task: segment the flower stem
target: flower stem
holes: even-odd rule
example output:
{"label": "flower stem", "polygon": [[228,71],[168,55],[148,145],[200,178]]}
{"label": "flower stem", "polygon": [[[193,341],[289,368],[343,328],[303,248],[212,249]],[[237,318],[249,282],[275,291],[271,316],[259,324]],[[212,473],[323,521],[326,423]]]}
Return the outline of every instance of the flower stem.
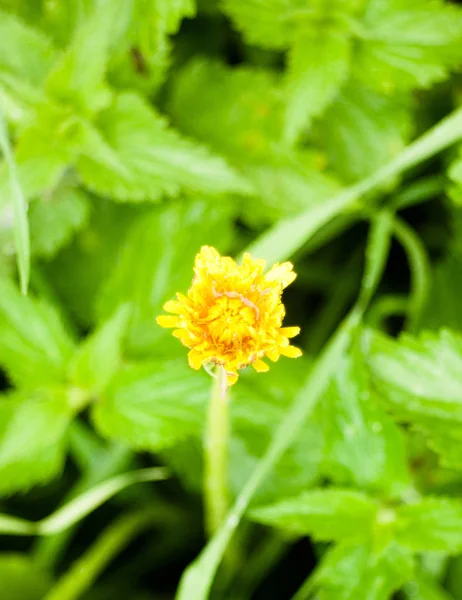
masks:
{"label": "flower stem", "polygon": [[229,422],[229,401],[226,371],[221,365],[216,372],[209,403],[204,452],[204,492],[205,514],[205,525],[207,534],[210,538],[220,526],[228,510],[228,484],[227,480],[228,468]]}

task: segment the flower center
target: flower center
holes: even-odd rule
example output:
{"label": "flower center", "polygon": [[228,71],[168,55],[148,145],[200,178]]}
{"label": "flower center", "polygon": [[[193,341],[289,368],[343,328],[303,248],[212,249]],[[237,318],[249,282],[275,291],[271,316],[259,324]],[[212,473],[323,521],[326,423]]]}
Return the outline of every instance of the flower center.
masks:
{"label": "flower center", "polygon": [[227,347],[240,345],[247,339],[255,336],[255,329],[258,324],[259,316],[259,309],[251,300],[234,291],[219,293],[214,290],[215,301],[208,311],[208,314],[206,319],[208,334],[217,344],[227,346]]}

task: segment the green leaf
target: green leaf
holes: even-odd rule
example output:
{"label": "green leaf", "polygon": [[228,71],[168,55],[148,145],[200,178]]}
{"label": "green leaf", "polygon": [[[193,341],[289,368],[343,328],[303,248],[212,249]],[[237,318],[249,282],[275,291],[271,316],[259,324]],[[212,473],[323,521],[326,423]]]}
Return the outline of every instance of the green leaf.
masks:
{"label": "green leaf", "polygon": [[452,423],[445,420],[438,420],[434,418],[422,418],[420,417],[415,419],[414,428],[420,431],[424,434],[428,446],[438,454],[441,465],[451,469],[458,470],[462,469],[462,446],[460,442],[462,438],[462,424],[458,423]]}
{"label": "green leaf", "polygon": [[330,198],[341,189],[339,182],[330,174],[321,172],[316,164],[316,157],[312,158],[301,154],[292,160],[292,164],[278,164],[274,165],[270,163],[246,166],[243,171],[253,186],[257,195],[243,205],[243,217],[251,224],[261,225],[270,222],[276,222],[281,218],[300,213],[310,208],[314,211],[324,208],[325,201]]}
{"label": "green leaf", "polygon": [[90,198],[80,189],[67,186],[57,190],[50,198],[46,197],[31,203],[29,213],[32,252],[36,256],[50,258],[56,254],[62,247],[69,243],[75,233],[84,227],[87,223],[90,210]]}
{"label": "green leaf", "polygon": [[352,181],[367,176],[399,153],[404,147],[410,136],[411,127],[410,102],[406,94],[392,99],[364,87],[355,82],[351,82],[343,88],[336,100],[325,112],[322,119],[317,125],[315,133],[316,140],[325,151],[328,157],[330,167],[347,180]]}
{"label": "green leaf", "polygon": [[122,343],[130,315],[130,309],[126,305],[120,307],[111,319],[105,323],[85,340],[78,349],[72,361],[71,368],[71,379],[74,385],[95,394],[99,394],[106,387],[121,365],[122,356]]}
{"label": "green leaf", "polygon": [[357,351],[339,361],[330,389],[323,402],[324,414],[324,429],[326,441],[326,472],[338,484],[352,484],[366,489],[379,490],[386,493],[399,496],[409,485],[409,479],[403,435],[375,398],[370,386],[363,356]]}
{"label": "green leaf", "polygon": [[[217,62],[195,59],[183,67],[173,82],[169,106],[173,119],[189,134],[212,146],[215,150],[228,156],[233,163],[239,166],[254,188],[257,195],[250,202],[246,200],[243,206],[244,216],[251,224],[278,220],[281,216],[292,215],[305,209],[308,205],[322,202],[339,188],[338,182],[329,174],[322,172],[323,159],[315,152],[293,152],[283,140],[284,97],[274,73],[268,70],[247,67],[229,68]],[[213,87],[207,83],[213,79]]]}
{"label": "green leaf", "polygon": [[351,542],[356,542],[367,540],[370,536],[377,516],[378,506],[376,502],[361,492],[331,488],[310,491],[269,506],[254,509],[250,514],[251,518],[265,524],[277,527],[298,535],[311,535],[313,539],[321,541],[332,540],[347,540]]}
{"label": "green leaf", "polygon": [[110,63],[109,79],[117,88],[137,90],[149,97],[156,93],[159,87],[165,80],[171,61],[170,55],[172,48],[169,37],[177,32],[184,17],[194,18],[196,11],[195,0],[134,0],[131,22],[124,39],[119,43],[118,51]]}
{"label": "green leaf", "polygon": [[101,291],[99,305],[99,314],[106,319],[121,303],[130,302],[134,307],[134,315],[129,334],[129,348],[132,353],[138,355],[160,354],[173,348],[177,353],[182,347],[169,331],[164,330],[156,324],[155,317],[162,312],[162,305],[178,292],[185,293],[191,283],[195,255],[203,244],[211,244],[222,250],[226,249],[231,232],[231,208],[225,204],[215,204],[211,201],[195,200],[191,199],[154,208],[140,217],[127,237]]}
{"label": "green leaf", "polygon": [[314,117],[321,115],[326,108],[336,97],[342,84],[348,76],[351,44],[344,31],[323,31],[316,35],[301,35],[295,42],[289,54],[288,72],[286,77],[287,93],[287,104],[285,122],[285,137],[290,142],[295,141],[302,131],[309,126]]}
{"label": "green leaf", "polygon": [[74,106],[85,113],[97,111],[109,103],[110,93],[104,83],[104,77],[109,59],[111,49],[117,42],[121,33],[127,28],[131,8],[129,0],[100,0],[92,13],[77,30],[70,46],[57,64],[48,79],[46,85],[47,92],[59,101]]}
{"label": "green leaf", "polygon": [[93,408],[92,414],[94,422],[99,431],[107,437],[120,440],[137,449],[156,450],[168,447],[185,438],[200,435],[204,416],[204,411],[209,392],[210,378],[203,373],[192,371],[185,360],[152,362],[130,365],[116,375]]}
{"label": "green leaf", "polygon": [[289,19],[290,13],[298,8],[302,9],[305,4],[303,0],[252,0],[244,2],[240,0],[224,0],[222,3],[223,9],[236,25],[238,29],[244,33],[249,43],[271,49],[284,49],[293,38],[294,21]]}
{"label": "green leaf", "polygon": [[0,553],[0,580],[2,583],[2,600],[42,600],[51,587],[52,583],[50,575],[42,570],[25,554],[15,553]]}
{"label": "green leaf", "polygon": [[66,432],[75,409],[74,404],[79,404],[80,398],[71,392],[67,393],[64,389],[45,389],[27,394],[14,394],[0,398],[0,495],[26,490],[35,484],[47,482],[58,474],[63,467],[65,456]]}
{"label": "green leaf", "polygon": [[[284,97],[279,85],[277,77],[273,71],[242,66],[232,69],[217,61],[202,59],[195,59],[188,62],[178,73],[172,83],[168,107],[174,121],[187,133],[210,145],[219,152],[229,156],[237,163],[265,161],[270,157],[281,153],[280,147],[283,135]],[[208,85],[210,81],[214,82],[213,86]]]}
{"label": "green leaf", "polygon": [[368,3],[361,25],[363,35],[354,62],[355,74],[368,86],[372,85],[381,91],[389,92],[398,89],[408,89],[414,87],[426,87],[447,77],[450,69],[460,65],[460,46],[462,42],[462,10],[455,5],[439,0],[374,0]]}
{"label": "green leaf", "polygon": [[454,600],[454,596],[450,595],[441,587],[429,577],[421,574],[417,578],[410,582],[405,586],[403,591],[406,597],[410,600]]}
{"label": "green leaf", "polygon": [[462,338],[454,332],[443,330],[439,333],[431,333],[423,334],[419,337],[404,336],[398,341],[390,339],[380,334],[373,333],[366,337],[368,348],[368,361],[374,377],[373,382],[381,397],[389,404],[396,416],[407,421],[416,429],[424,433],[428,445],[440,455],[442,463],[451,468],[459,468],[462,464],[462,453],[460,442],[462,431],[462,381],[461,377],[462,355]]}
{"label": "green leaf", "polygon": [[[99,198],[97,202],[93,202],[90,217],[86,227],[79,231],[72,242],[61,250],[52,260],[40,265],[44,273],[52,283],[57,295],[77,324],[86,331],[91,330],[101,321],[97,319],[96,302],[99,291],[116,263],[118,254],[135,220],[140,216],[133,206],[113,203],[108,199]],[[109,318],[116,307],[111,305],[107,313],[101,315],[103,320]]]}
{"label": "green leaf", "polygon": [[13,382],[24,389],[35,389],[40,386],[55,385],[66,380],[68,363],[73,351],[73,343],[63,325],[55,309],[44,301],[30,297],[23,297],[10,281],[0,280],[0,363],[6,370]]}
{"label": "green leaf", "polygon": [[110,195],[116,200],[138,202],[146,200],[159,201],[163,195],[176,196],[182,189],[210,194],[218,194],[228,192],[245,192],[249,190],[248,184],[225,163],[223,159],[210,154],[205,148],[184,139],[177,133],[167,128],[165,122],[139,95],[126,93],[118,96],[112,105],[99,116],[98,125],[101,133],[120,161],[120,168],[104,164],[95,157],[87,156],[80,159],[77,166],[80,175],[85,185],[101,195]]}
{"label": "green leaf", "polygon": [[400,544],[416,552],[427,551],[456,554],[462,551],[462,507],[459,500],[440,497],[426,497],[417,503],[400,507],[397,511],[398,518],[397,529],[397,539]]}
{"label": "green leaf", "polygon": [[460,299],[462,295],[462,260],[455,254],[446,257],[438,262],[433,269],[431,276],[431,286],[421,318],[418,324],[420,330],[431,330],[436,331],[443,327],[462,333],[462,313],[460,309]]}
{"label": "green leaf", "polygon": [[438,334],[424,334],[417,338],[407,335],[396,341],[378,333],[372,333],[366,337],[368,360],[375,382],[381,394],[400,415],[411,416],[413,420],[422,417],[426,419],[440,419],[450,422],[462,423],[462,337],[452,332],[443,330]]}
{"label": "green leaf", "polygon": [[136,30],[135,39],[138,43],[141,53],[150,56],[157,53],[161,44],[165,43],[164,37],[177,32],[183,18],[187,17],[191,18],[195,16],[196,9],[195,4],[195,0],[134,0],[134,11],[133,24]]}
{"label": "green leaf", "polygon": [[50,40],[39,30],[27,25],[19,19],[0,9],[0,81],[3,74],[15,76],[24,81],[38,87],[41,86],[54,61],[55,51]]}
{"label": "green leaf", "polygon": [[364,0],[312,0],[308,6],[306,0],[250,0],[246,2],[239,0],[223,0],[222,4],[224,10],[243,34],[248,43],[270,49],[282,50],[295,41],[301,34],[322,32],[323,35],[328,35],[328,31],[333,27],[344,27],[349,20],[364,4]]}
{"label": "green leaf", "polygon": [[320,587],[319,594],[320,600],[389,600],[395,592],[412,577],[413,565],[412,556],[396,544],[392,544],[383,552],[379,554],[373,552],[371,548],[366,545],[353,548],[347,544],[340,544],[326,555],[315,577],[316,585]]}

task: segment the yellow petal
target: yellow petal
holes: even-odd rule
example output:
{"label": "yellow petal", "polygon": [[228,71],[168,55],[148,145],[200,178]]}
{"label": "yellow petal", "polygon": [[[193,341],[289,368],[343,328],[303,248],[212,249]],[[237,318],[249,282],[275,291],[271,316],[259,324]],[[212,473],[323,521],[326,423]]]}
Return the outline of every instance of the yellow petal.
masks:
{"label": "yellow petal", "polygon": [[289,341],[287,337],[283,335],[278,334],[276,339],[276,343],[281,347],[286,347],[289,345]]}
{"label": "yellow petal", "polygon": [[163,309],[167,312],[175,313],[179,313],[182,312],[182,308],[180,303],[176,301],[170,300],[171,301],[167,301],[163,306]]}
{"label": "yellow petal", "polygon": [[172,335],[180,340],[185,344],[189,341],[190,341],[193,336],[186,330],[184,329],[175,329],[172,333]]}
{"label": "yellow petal", "polygon": [[254,259],[250,254],[246,252],[243,256],[242,263],[242,267],[247,267],[251,271],[256,268],[259,273],[262,273],[266,265],[266,260],[260,258]]}
{"label": "yellow petal", "polygon": [[198,253],[195,258],[195,268],[207,268],[208,265],[215,264],[221,259],[220,255],[214,247],[208,246],[203,246]]}
{"label": "yellow petal", "polygon": [[284,327],[280,329],[280,333],[284,336],[288,338],[292,338],[296,336],[300,333],[300,327],[294,326],[292,327]]}
{"label": "yellow petal", "polygon": [[252,363],[252,367],[258,372],[265,372],[269,371],[269,366],[264,362],[260,359],[257,359],[256,361]]}
{"label": "yellow petal", "polygon": [[189,364],[193,369],[198,370],[200,369],[204,360],[203,356],[199,353],[194,350],[191,350],[188,354],[188,360]]}
{"label": "yellow petal", "polygon": [[162,327],[167,328],[178,327],[180,324],[180,319],[177,317],[173,316],[161,315],[162,316],[158,316],[156,320],[158,324]]}
{"label": "yellow petal", "polygon": [[281,354],[284,356],[291,358],[296,358],[301,356],[302,355],[302,351],[298,348],[294,346],[289,346],[285,347],[280,347],[279,349]]}
{"label": "yellow petal", "polygon": [[228,386],[232,386],[237,382],[238,378],[239,377],[237,372],[231,371],[226,371],[227,381]]}
{"label": "yellow petal", "polygon": [[279,349],[275,348],[270,348],[272,349],[267,350],[265,354],[268,358],[274,362],[277,362],[280,356],[280,352]]}
{"label": "yellow petal", "polygon": [[272,281],[276,281],[280,282],[283,288],[287,287],[296,278],[296,274],[293,271],[293,266],[290,262],[286,262],[281,264],[276,263],[265,275],[265,279],[270,282]]}

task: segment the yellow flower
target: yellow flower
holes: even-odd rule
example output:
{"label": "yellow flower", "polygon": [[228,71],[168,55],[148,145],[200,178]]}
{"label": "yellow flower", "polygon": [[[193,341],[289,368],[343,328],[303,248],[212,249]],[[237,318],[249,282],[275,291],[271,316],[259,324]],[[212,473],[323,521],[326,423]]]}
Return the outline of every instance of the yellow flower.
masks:
{"label": "yellow flower", "polygon": [[157,316],[157,323],[163,327],[174,328],[173,334],[190,350],[188,357],[190,366],[197,370],[206,362],[224,366],[230,386],[238,379],[238,370],[250,365],[258,372],[268,371],[269,366],[261,360],[265,356],[276,362],[281,355],[294,358],[301,356],[301,350],[290,345],[289,339],[299,334],[300,327],[282,327],[285,310],[281,300],[282,291],[296,278],[291,262],[276,264],[264,275],[265,263],[264,259],[254,259],[246,252],[240,266],[231,257],[222,257],[213,247],[203,246],[196,257],[192,284],[186,296],[177,293],[177,301],[167,301],[163,309],[176,316]]}

